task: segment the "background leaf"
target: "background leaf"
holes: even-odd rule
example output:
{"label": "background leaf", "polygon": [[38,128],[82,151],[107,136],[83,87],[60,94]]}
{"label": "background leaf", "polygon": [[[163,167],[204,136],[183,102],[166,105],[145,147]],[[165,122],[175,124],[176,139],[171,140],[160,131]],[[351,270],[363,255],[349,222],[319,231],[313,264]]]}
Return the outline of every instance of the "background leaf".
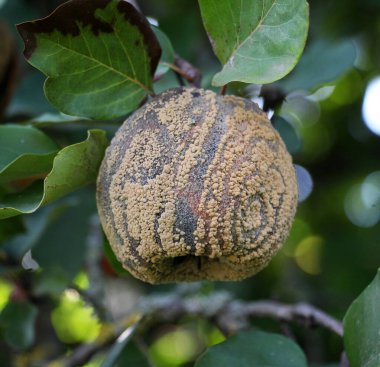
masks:
{"label": "background leaf", "polygon": [[49,137],[39,130],[29,126],[23,126],[10,124],[0,126],[0,173],[10,165],[25,156],[40,155],[51,153],[57,151],[58,147]]}
{"label": "background leaf", "polygon": [[4,308],[0,315],[0,328],[2,331],[5,339],[7,343],[18,350],[23,350],[29,347],[33,344],[35,332],[34,327],[37,314],[37,310],[35,306],[25,301],[10,301]]}
{"label": "background leaf", "polygon": [[25,43],[24,55],[30,63],[48,76],[45,85],[45,94],[49,101],[62,112],[72,115],[100,119],[114,118],[133,111],[152,89],[152,76],[156,68],[161,53],[159,44],[146,19],[129,2],[113,0],[84,0],[65,3],[49,16],[43,19],[18,25],[18,29]]}
{"label": "background leaf", "polygon": [[13,36],[8,28],[8,26],[0,20],[0,40],[1,38],[0,47],[0,86],[1,84],[0,93],[0,116],[2,115],[9,101],[14,89],[16,83],[18,60],[17,56],[16,47],[16,43],[13,38]]}
{"label": "background leaf", "polygon": [[[118,338],[106,356],[101,366],[102,367],[110,367],[131,365],[132,366],[137,366],[133,362],[134,358],[138,364],[139,362],[138,366],[145,362],[145,358],[141,354],[137,348],[128,348],[128,345],[137,327],[137,324],[134,324],[126,329]],[[134,354],[134,356],[127,356],[128,350]]]}
{"label": "background leaf", "polygon": [[293,69],[304,48],[308,29],[308,3],[304,0],[283,0],[279,1],[247,0],[238,2],[233,0],[199,0],[203,21],[216,54],[223,65],[222,71],[216,74],[213,79],[213,85],[221,86],[233,81],[261,84],[270,83],[283,77]]}
{"label": "background leaf", "polygon": [[378,367],[380,364],[380,276],[380,268],[375,278],[363,292],[352,304],[348,310],[343,320],[344,326],[344,342],[347,356],[352,367]]}
{"label": "background leaf", "polygon": [[37,181],[21,193],[5,195],[1,198],[0,205],[0,219],[9,217],[23,213],[32,213],[43,205],[67,194],[82,186],[94,181],[97,176],[98,169],[108,143],[105,132],[101,130],[89,130],[87,139],[82,142],[68,146],[58,152],[54,160],[52,169],[43,182]]}
{"label": "background leaf", "polygon": [[148,367],[152,366],[133,340],[127,344],[117,359],[113,367],[122,367],[126,366],[141,367]]}
{"label": "background leaf", "polygon": [[160,29],[158,27],[152,26],[152,29],[156,36],[158,40],[162,50],[161,58],[160,59],[155,75],[157,77],[161,76],[166,73],[169,69],[168,64],[173,64],[175,55],[173,47],[169,39],[165,33]]}
{"label": "background leaf", "polygon": [[354,65],[356,54],[355,46],[351,40],[345,40],[338,42],[331,42],[324,39],[321,39],[311,44],[306,49],[299,62],[293,72],[279,82],[282,87],[288,92],[296,90],[313,90],[325,84],[336,80]]}
{"label": "background leaf", "polygon": [[251,331],[237,334],[229,338],[225,341],[210,348],[197,360],[195,367],[228,367],[232,366],[237,367],[262,366],[271,367],[307,367],[306,359],[301,349],[292,341],[284,336],[258,331]]}
{"label": "background leaf", "polygon": [[91,216],[96,213],[96,208],[94,194],[93,190],[87,189],[83,189],[63,200],[57,208],[54,216],[50,215],[49,221],[33,247],[32,250],[33,257],[44,270],[44,274],[37,287],[40,293],[47,291],[51,292],[56,288],[64,287],[68,285],[83,267],[86,253],[87,238],[91,230],[90,226]]}

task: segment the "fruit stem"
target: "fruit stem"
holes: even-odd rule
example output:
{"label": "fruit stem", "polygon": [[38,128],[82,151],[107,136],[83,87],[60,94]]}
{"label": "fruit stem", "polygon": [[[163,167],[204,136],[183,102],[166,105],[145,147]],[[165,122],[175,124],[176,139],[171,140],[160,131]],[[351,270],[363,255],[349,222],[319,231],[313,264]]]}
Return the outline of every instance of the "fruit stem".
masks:
{"label": "fruit stem", "polygon": [[225,95],[225,94],[227,90],[228,84],[225,84],[225,85],[221,87],[220,91],[220,95]]}

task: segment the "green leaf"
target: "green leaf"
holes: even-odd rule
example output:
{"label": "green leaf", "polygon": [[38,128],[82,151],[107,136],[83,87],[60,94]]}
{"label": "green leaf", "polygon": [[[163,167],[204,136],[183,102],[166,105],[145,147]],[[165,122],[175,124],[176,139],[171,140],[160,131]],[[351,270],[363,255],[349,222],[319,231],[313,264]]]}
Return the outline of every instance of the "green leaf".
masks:
{"label": "green leaf", "polygon": [[289,153],[292,154],[299,152],[302,146],[300,137],[294,127],[286,120],[280,116],[276,115],[271,120],[274,127],[280,135],[284,142]]}
{"label": "green leaf", "polygon": [[12,116],[33,116],[48,112],[56,112],[56,110],[47,100],[44,94],[43,89],[44,81],[45,77],[38,70],[30,68],[25,76],[20,80],[15,89],[14,94],[7,109],[7,115]]}
{"label": "green leaf", "polygon": [[354,302],[350,306],[343,320],[344,330],[344,340],[345,348],[351,367],[380,367],[380,274],[380,268],[375,278]]}
{"label": "green leaf", "polygon": [[213,79],[213,85],[221,86],[233,81],[261,84],[270,83],[283,77],[293,69],[297,62],[305,45],[308,29],[308,5],[306,0],[199,0],[203,21],[216,54],[223,66],[222,71],[216,74]]}
{"label": "green leaf", "polygon": [[107,119],[117,117],[133,111],[152,90],[152,76],[157,66],[161,52],[159,44],[146,19],[128,2],[120,0],[83,0],[79,1],[67,1],[49,16],[43,19],[18,25],[18,30],[25,43],[24,55],[31,64],[48,76],[44,87],[46,96],[51,103],[62,112],[72,115],[98,119]]}
{"label": "green leaf", "polygon": [[107,262],[102,266],[110,266],[110,272],[114,271],[118,276],[121,276],[129,274],[129,272],[123,268],[123,267],[116,257],[116,256],[110,245],[108,240],[106,238],[103,242],[103,250],[105,257],[104,261]]}
{"label": "green leaf", "polygon": [[124,348],[118,357],[115,363],[112,367],[123,367],[127,366],[140,367],[150,367],[151,365],[147,359],[138,347],[135,342],[131,341]]}
{"label": "green leaf", "polygon": [[340,77],[354,65],[356,54],[355,46],[351,40],[346,40],[335,43],[322,39],[313,43],[306,49],[294,71],[285,78],[280,81],[280,85],[288,92],[296,90],[313,90],[325,84],[335,81]]}
{"label": "green leaf", "polygon": [[89,234],[93,233],[93,227],[91,227],[91,217],[96,213],[95,194],[93,188],[88,188],[75,193],[64,199],[62,204],[66,203],[66,207],[54,218],[49,218],[47,225],[32,248],[32,254],[34,258],[43,270],[38,283],[38,292],[42,293],[46,292],[53,293],[62,286],[69,284],[84,266]]}
{"label": "green leaf", "polygon": [[99,167],[108,143],[105,132],[101,130],[89,130],[87,139],[82,142],[68,146],[58,152],[54,160],[52,169],[43,182],[38,181],[20,193],[6,195],[0,198],[0,219],[6,218],[24,213],[32,213],[40,207],[69,193],[80,187],[84,186],[91,182],[95,181]]}
{"label": "green leaf", "polygon": [[45,127],[53,125],[70,124],[90,124],[95,122],[91,119],[82,118],[74,116],[71,116],[63,114],[44,113],[32,119],[27,121],[27,123],[33,126],[38,128]]}
{"label": "green leaf", "polygon": [[78,294],[70,294],[69,292],[65,292],[61,297],[59,304],[51,313],[51,320],[56,333],[58,337],[62,342],[70,344],[79,343],[86,343],[93,342],[99,334],[100,324],[97,318],[94,314],[94,309],[83,301]]}
{"label": "green leaf", "polygon": [[[127,361],[126,356],[123,352],[126,348],[127,345],[130,341],[133,335],[136,330],[138,322],[125,330],[118,338],[110,350],[102,364],[101,367],[114,367],[117,361],[123,357],[125,363]],[[137,366],[133,363],[132,365],[133,358],[128,361],[132,364],[126,363],[120,364],[123,366],[130,365]],[[138,358],[138,362],[141,362],[141,358]],[[124,356],[121,355],[124,354]]]}
{"label": "green leaf", "polygon": [[25,350],[33,344],[35,332],[34,330],[37,313],[36,307],[25,301],[9,301],[0,315],[0,327],[2,330],[4,338],[9,345],[18,350]]}
{"label": "green leaf", "polygon": [[228,367],[232,366],[237,367],[266,366],[264,367],[307,367],[307,362],[305,356],[299,346],[289,339],[283,336],[259,331],[253,331],[236,334],[225,341],[210,348],[197,360],[194,367]]}
{"label": "green leaf", "polygon": [[27,216],[22,216],[5,219],[1,221],[1,226],[8,221],[16,218],[20,220],[21,218],[23,225],[23,232],[14,235],[5,242],[2,247],[6,253],[14,259],[20,262],[25,253],[33,247],[37,243],[52,221],[53,221],[65,210],[70,206],[72,206],[72,202],[65,200],[65,203],[57,202],[49,205]]}
{"label": "green leaf", "polygon": [[156,77],[159,77],[166,73],[170,69],[169,65],[174,63],[174,59],[175,55],[173,47],[169,39],[165,33],[160,29],[158,27],[152,26],[153,31],[160,44],[162,51],[161,57],[155,74]]}
{"label": "green leaf", "polygon": [[28,157],[36,157],[56,152],[58,150],[58,146],[46,135],[41,131],[30,126],[24,126],[9,124],[9,125],[0,125],[0,175],[13,164]]}

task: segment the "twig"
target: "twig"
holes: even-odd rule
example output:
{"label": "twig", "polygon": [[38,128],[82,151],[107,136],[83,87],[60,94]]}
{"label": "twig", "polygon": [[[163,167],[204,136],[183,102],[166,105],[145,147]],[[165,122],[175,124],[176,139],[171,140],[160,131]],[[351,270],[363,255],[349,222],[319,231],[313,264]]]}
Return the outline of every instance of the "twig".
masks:
{"label": "twig", "polygon": [[223,317],[219,320],[227,329],[229,322],[235,323],[240,320],[243,321],[250,317],[268,317],[279,321],[294,322],[302,323],[311,328],[319,326],[327,329],[342,337],[343,335],[343,328],[341,322],[331,316],[311,305],[304,303],[289,305],[277,302],[271,301],[243,302],[241,301],[233,301],[227,305],[225,310],[223,310]]}
{"label": "twig", "polygon": [[225,95],[225,94],[227,90],[228,84],[225,84],[225,85],[221,87],[220,91],[220,95]]}
{"label": "twig", "polygon": [[174,71],[178,75],[185,79],[190,84],[195,87],[200,88],[201,84],[202,76],[199,70],[186,60],[175,54],[174,63],[170,63],[164,62],[161,64],[165,65]]}
{"label": "twig", "polygon": [[173,70],[175,75],[178,82],[181,87],[186,85],[185,84],[183,77],[178,71],[174,70]]}
{"label": "twig", "polygon": [[[209,319],[213,319],[223,332],[229,334],[248,327],[249,325],[249,318],[264,317],[268,317],[283,322],[295,322],[302,323],[308,327],[323,327],[335,333],[340,336],[343,336],[343,328],[341,322],[313,306],[308,304],[302,303],[290,305],[272,301],[266,301],[248,302],[235,300],[231,300],[231,296],[227,293],[223,292],[217,292],[207,297],[197,297],[187,298],[158,296],[157,299],[147,298],[144,302],[141,307],[161,320],[174,320],[185,315],[191,315],[204,317]],[[150,305],[148,309],[144,304]]]}
{"label": "twig", "polygon": [[[158,323],[165,322],[174,322],[184,316],[191,316],[202,317],[216,324],[226,336],[236,332],[250,327],[250,318],[267,317],[283,322],[297,322],[309,327],[323,327],[342,337],[343,333],[342,324],[336,319],[311,305],[302,303],[292,305],[271,301],[259,301],[249,302],[237,300],[233,300],[230,293],[221,291],[212,293],[208,295],[201,295],[188,292],[190,289],[179,288],[175,293],[162,293],[145,297],[140,303],[138,308],[140,315],[144,315],[144,320],[140,317],[138,333]],[[78,366],[88,361],[98,352],[104,349],[115,341],[125,329],[126,325],[131,325],[130,316],[123,324],[124,328],[115,327],[106,334],[102,333],[101,338],[93,343],[79,346],[70,356],[61,358],[53,364],[48,365],[48,367],[73,367]],[[197,292],[198,287],[193,290]]]}

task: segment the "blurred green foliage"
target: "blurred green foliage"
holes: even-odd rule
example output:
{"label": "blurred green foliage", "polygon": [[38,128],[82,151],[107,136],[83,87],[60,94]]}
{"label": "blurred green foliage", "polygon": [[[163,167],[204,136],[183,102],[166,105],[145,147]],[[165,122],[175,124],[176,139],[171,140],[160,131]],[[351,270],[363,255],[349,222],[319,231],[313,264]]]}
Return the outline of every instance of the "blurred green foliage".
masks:
{"label": "blurred green foliage", "polygon": [[[313,178],[313,192],[300,206],[291,233],[284,247],[267,268],[253,278],[237,283],[214,283],[210,290],[228,289],[237,297],[248,300],[267,298],[288,302],[308,302],[341,319],[352,302],[372,280],[380,264],[380,184],[377,178],[380,170],[380,138],[366,127],[362,114],[363,97],[369,81],[380,74],[380,1],[368,0],[348,2],[343,0],[323,1],[310,0],[310,30],[305,53],[298,66],[288,77],[272,85],[272,90],[280,89],[287,95],[284,104],[276,109],[274,122],[293,155],[294,162],[306,168]],[[170,285],[153,287],[139,282],[112,265],[107,245],[99,233],[94,196],[94,184],[46,206],[32,214],[0,220],[0,366],[33,366],[69,352],[79,343],[91,341],[111,322],[130,310],[137,298],[152,291],[161,292],[174,288]],[[219,330],[198,320],[186,319],[174,324],[158,325],[140,340],[134,340],[119,357],[116,366],[146,366],[140,354],[147,354],[154,366],[191,366],[196,357],[207,347],[223,340]],[[15,88],[6,111],[0,118],[2,123],[21,123],[47,112],[57,113],[43,95],[43,76],[29,66],[22,57],[22,46],[14,27],[16,23],[45,16],[61,2],[53,0],[9,0],[0,2],[0,22],[8,26],[17,45],[17,77],[12,82]],[[213,52],[203,26],[197,2],[192,0],[139,0],[138,5],[145,14],[154,18],[171,41],[175,52],[202,70],[204,87],[211,88],[211,78],[221,67]],[[318,366],[335,366],[343,347],[341,339],[325,331],[294,327],[293,332],[310,362]],[[62,148],[86,139],[88,125],[64,123],[41,125],[40,129]],[[154,85],[156,92],[179,85],[176,78],[170,71]],[[40,267],[37,271],[23,269],[22,260],[28,249]],[[93,300],[104,302],[108,311],[106,317],[94,316]],[[268,331],[280,332],[280,325],[264,320],[254,322]],[[254,98],[260,94],[235,84],[227,92],[239,91]],[[101,351],[86,367],[100,366],[107,351]],[[6,190],[0,184],[0,202]],[[78,274],[85,274],[85,281],[78,281]],[[111,126],[107,130],[110,138],[115,128]]]}

